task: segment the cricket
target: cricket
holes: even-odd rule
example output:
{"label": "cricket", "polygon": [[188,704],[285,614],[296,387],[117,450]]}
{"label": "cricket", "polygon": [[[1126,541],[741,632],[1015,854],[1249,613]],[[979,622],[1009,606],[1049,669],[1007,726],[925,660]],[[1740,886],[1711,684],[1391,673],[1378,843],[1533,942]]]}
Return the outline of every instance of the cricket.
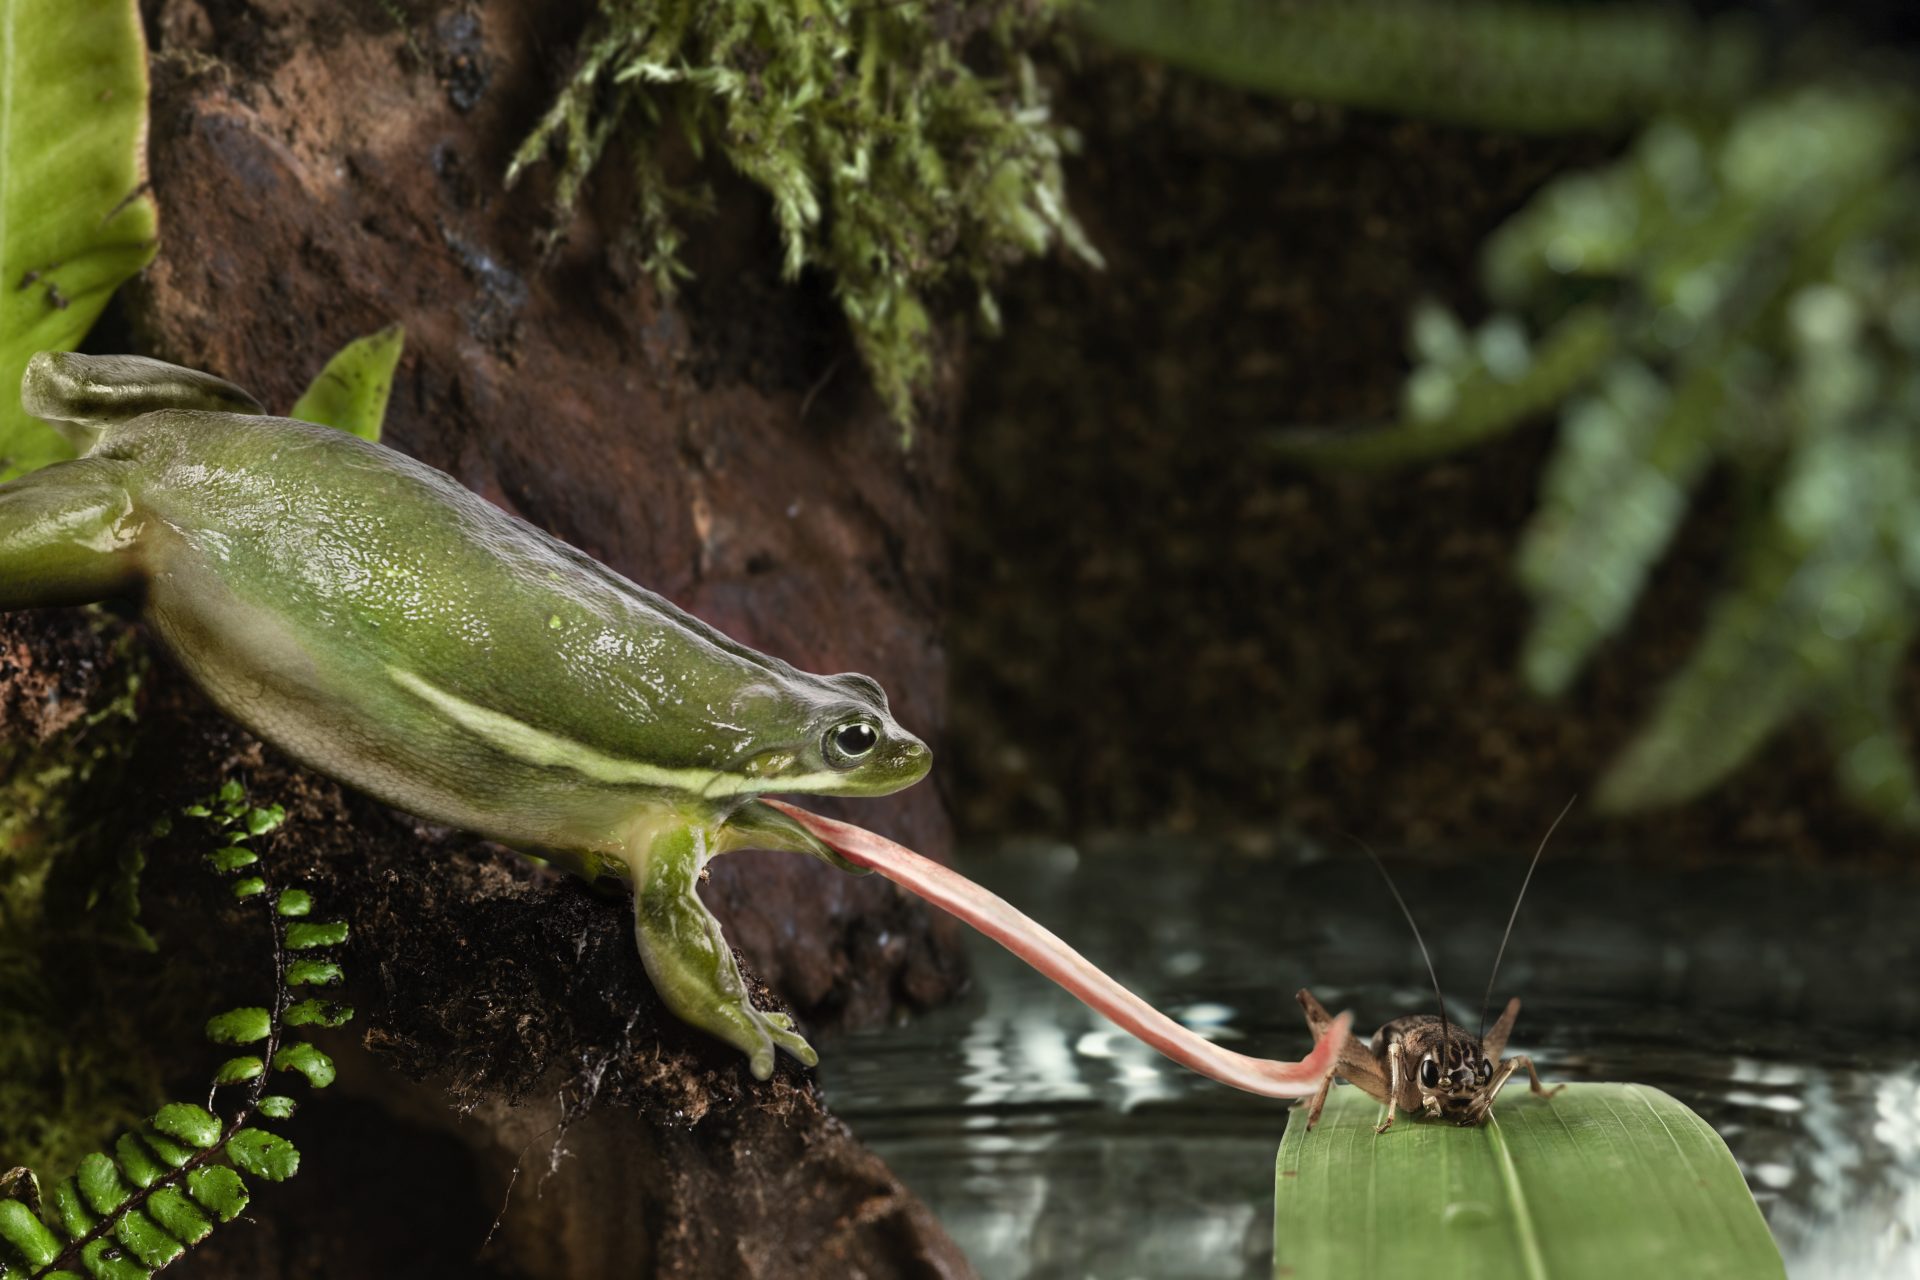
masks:
{"label": "cricket", "polygon": [[[1550,1098],[1565,1085],[1544,1086],[1529,1056],[1502,1057],[1522,1004],[1518,997],[1510,999],[1490,1031],[1485,1025],[1499,966],[1533,874],[1555,830],[1574,805],[1571,799],[1549,828],[1528,867],[1496,955],[1483,1000],[1479,1030],[1472,1034],[1450,1022],[1432,958],[1412,913],[1377,854],[1363,843],[1413,932],[1433,984],[1439,1014],[1411,1014],[1385,1022],[1367,1042],[1348,1038],[1332,1071],[1305,1104],[1308,1108],[1307,1125],[1309,1132],[1318,1121],[1337,1075],[1385,1105],[1385,1115],[1374,1131],[1383,1135],[1393,1124],[1397,1109],[1470,1127],[1483,1124],[1491,1114],[1494,1101],[1513,1075],[1524,1067],[1533,1093]],[[1335,1021],[1309,990],[1303,988],[1295,996],[1316,1039]]]}

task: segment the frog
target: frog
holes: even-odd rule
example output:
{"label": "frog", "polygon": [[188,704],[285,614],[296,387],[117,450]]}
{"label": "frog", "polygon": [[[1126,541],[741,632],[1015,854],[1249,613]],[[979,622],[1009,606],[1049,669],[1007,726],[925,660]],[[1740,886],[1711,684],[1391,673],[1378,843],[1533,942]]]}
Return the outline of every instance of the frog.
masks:
{"label": "frog", "polygon": [[746,847],[804,852],[845,871],[864,872],[766,795],[879,797],[918,783],[932,767],[930,748],[896,721],[881,685],[862,673],[815,675],[744,644],[420,461],[342,430],[269,414],[247,390],[212,374],[140,356],[43,352],[32,357],[22,379],[22,407],[63,434],[78,455],[0,485],[0,611],[134,598],[151,634],[224,714],[298,762],[404,811],[550,859],[592,881],[608,875],[631,883],[635,942],[650,982],[676,1017],[745,1053],[753,1077],[769,1079],[780,1052],[810,1067],[819,1057],[786,1013],[757,1007],[720,925],[695,891],[711,858]]}

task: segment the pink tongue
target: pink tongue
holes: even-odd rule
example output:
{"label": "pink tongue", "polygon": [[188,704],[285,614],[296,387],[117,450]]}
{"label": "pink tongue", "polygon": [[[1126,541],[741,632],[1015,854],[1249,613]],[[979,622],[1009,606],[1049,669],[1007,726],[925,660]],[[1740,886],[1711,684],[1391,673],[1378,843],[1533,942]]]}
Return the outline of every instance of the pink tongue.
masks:
{"label": "pink tongue", "polygon": [[1118,1026],[1172,1060],[1237,1089],[1270,1097],[1302,1097],[1312,1094],[1332,1072],[1348,1034],[1350,1015],[1341,1013],[1307,1058],[1297,1063],[1253,1058],[1221,1048],[1153,1008],[1054,935],[999,897],[948,868],[868,830],[771,799],[762,800],[789,815],[848,860],[872,870],[953,915],[999,943]]}

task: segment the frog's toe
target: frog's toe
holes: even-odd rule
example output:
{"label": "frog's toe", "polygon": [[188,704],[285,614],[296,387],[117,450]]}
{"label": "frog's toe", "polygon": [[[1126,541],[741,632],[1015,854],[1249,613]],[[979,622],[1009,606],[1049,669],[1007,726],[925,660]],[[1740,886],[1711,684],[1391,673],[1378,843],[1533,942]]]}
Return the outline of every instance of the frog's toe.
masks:
{"label": "frog's toe", "polygon": [[[779,1028],[770,1032],[775,1043],[803,1065],[810,1068],[818,1065],[818,1054],[804,1037],[790,1030]],[[789,1026],[792,1020],[786,1019]]]}
{"label": "frog's toe", "polygon": [[794,1022],[791,1016],[780,1012],[767,1011],[760,1014],[764,1021],[776,1030],[789,1031],[793,1028]]}

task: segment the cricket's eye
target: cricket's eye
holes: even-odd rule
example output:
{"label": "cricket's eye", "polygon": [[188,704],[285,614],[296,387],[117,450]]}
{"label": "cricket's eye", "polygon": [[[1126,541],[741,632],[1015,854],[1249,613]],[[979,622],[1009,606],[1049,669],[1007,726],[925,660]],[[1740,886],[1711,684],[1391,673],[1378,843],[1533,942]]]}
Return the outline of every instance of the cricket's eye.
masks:
{"label": "cricket's eye", "polygon": [[1420,1072],[1420,1079],[1422,1084],[1429,1089],[1437,1087],[1439,1080],[1439,1071],[1434,1059],[1428,1058],[1422,1061]]}
{"label": "cricket's eye", "polygon": [[1492,1065],[1490,1061],[1483,1058],[1479,1064],[1477,1073],[1479,1081],[1484,1084],[1491,1078],[1492,1072]]}

